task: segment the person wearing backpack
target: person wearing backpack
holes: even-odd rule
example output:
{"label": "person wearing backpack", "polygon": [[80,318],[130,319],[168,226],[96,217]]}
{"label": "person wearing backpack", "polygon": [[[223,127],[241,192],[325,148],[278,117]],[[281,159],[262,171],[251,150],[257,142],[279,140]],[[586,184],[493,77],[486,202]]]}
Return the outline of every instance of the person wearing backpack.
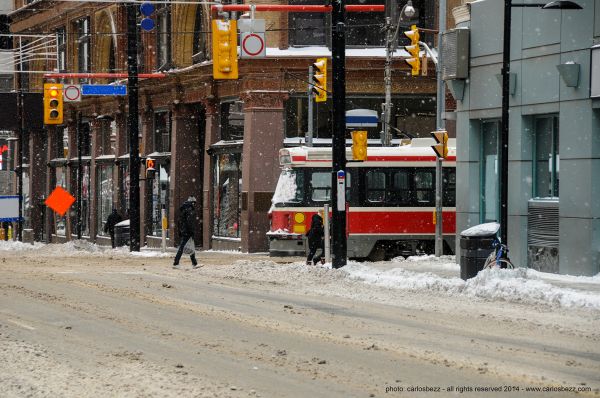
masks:
{"label": "person wearing backpack", "polygon": [[[323,264],[325,263],[325,259],[323,258],[324,252],[324,232],[323,221],[322,217],[318,214],[313,214],[311,222],[311,226],[309,230],[306,234],[309,248],[309,251],[307,257],[307,265],[311,265],[311,261],[315,266],[319,261]],[[319,249],[321,250],[320,254],[316,257],[316,253]]]}
{"label": "person wearing backpack", "polygon": [[[180,206],[177,226],[180,237],[180,245],[174,260],[173,268],[178,268],[181,257],[184,251],[184,249],[189,240],[193,238],[195,231],[196,214],[195,210],[196,198],[191,196]],[[190,258],[194,268],[198,268],[198,264],[195,257],[195,251],[191,251]]]}

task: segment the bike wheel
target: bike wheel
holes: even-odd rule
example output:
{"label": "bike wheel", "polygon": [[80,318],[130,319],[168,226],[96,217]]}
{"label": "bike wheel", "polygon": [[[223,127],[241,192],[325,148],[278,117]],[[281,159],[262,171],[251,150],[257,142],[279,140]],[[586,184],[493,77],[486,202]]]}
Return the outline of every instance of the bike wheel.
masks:
{"label": "bike wheel", "polygon": [[508,259],[501,259],[499,260],[500,266],[501,268],[512,269],[514,269],[515,268],[512,262]]}
{"label": "bike wheel", "polygon": [[485,261],[483,269],[489,269],[493,268],[496,264],[496,253],[494,252],[492,252]]}

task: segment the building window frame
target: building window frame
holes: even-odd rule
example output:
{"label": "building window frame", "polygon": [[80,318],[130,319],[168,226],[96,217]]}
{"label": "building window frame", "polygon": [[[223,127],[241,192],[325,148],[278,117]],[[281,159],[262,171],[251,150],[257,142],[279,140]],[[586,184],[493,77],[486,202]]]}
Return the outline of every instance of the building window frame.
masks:
{"label": "building window frame", "polygon": [[480,201],[479,205],[480,213],[480,223],[490,222],[499,220],[500,203],[498,184],[498,174],[500,147],[499,148],[500,120],[498,119],[481,120],[480,129],[480,140],[479,153],[480,163],[479,172],[480,182],[479,195]]}
{"label": "building window frame", "polygon": [[153,123],[153,152],[170,153],[172,121],[172,113],[168,110],[158,110],[154,112]]}
{"label": "building window frame", "polygon": [[77,55],[78,71],[81,73],[87,73],[91,72],[91,33],[90,16],[78,19],[75,23],[77,35],[76,39],[77,47]]}
{"label": "building window frame", "polygon": [[[560,161],[559,144],[559,118],[558,114],[547,114],[533,117],[533,124],[532,167],[532,197],[537,198],[543,198],[547,197],[554,198],[559,198],[559,165]],[[544,174],[545,174],[547,183],[542,187]],[[544,156],[543,150],[549,150],[548,156]],[[547,167],[547,173],[544,172]],[[547,162],[547,166],[543,165]],[[543,188],[545,192],[541,192]]]}
{"label": "building window frame", "polygon": [[65,72],[67,69],[67,39],[66,28],[63,26],[56,30],[57,44],[57,68],[58,72]]}
{"label": "building window frame", "polygon": [[194,26],[193,40],[192,55],[192,63],[195,64],[208,60],[209,58],[207,51],[208,48],[207,43],[207,34],[203,30],[203,23],[204,15],[202,5],[197,5]]}

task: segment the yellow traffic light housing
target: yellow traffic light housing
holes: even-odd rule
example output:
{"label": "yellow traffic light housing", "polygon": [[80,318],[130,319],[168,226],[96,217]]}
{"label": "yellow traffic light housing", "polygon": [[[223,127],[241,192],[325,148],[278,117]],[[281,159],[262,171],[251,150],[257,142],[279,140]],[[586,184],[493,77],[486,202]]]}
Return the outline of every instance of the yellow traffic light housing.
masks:
{"label": "yellow traffic light housing", "polygon": [[411,76],[418,76],[420,72],[421,68],[420,52],[420,48],[419,44],[420,38],[419,30],[416,25],[412,25],[411,30],[403,32],[411,41],[411,45],[405,46],[405,49],[410,53],[411,57],[406,59],[406,62],[412,67]]}
{"label": "yellow traffic light housing", "polygon": [[368,142],[367,131],[351,131],[352,139],[352,152],[353,160],[360,161],[367,161],[367,146]]}
{"label": "yellow traffic light housing", "polygon": [[213,77],[215,80],[220,79],[238,79],[237,39],[237,21],[233,20],[226,21],[224,20],[212,20],[212,38],[213,66]]}
{"label": "yellow traffic light housing", "polygon": [[448,145],[447,147],[448,139],[448,133],[445,131],[436,131],[431,133],[432,137],[434,138],[437,143],[436,145],[432,146],[432,148],[435,152],[438,158],[448,158]]}
{"label": "yellow traffic light housing", "polygon": [[58,125],[63,124],[63,84],[47,83],[44,86],[44,123],[48,125]]}
{"label": "yellow traffic light housing", "polygon": [[318,58],[314,64],[313,62],[313,87],[312,89],[315,95],[315,102],[325,102],[327,99],[327,58]]}

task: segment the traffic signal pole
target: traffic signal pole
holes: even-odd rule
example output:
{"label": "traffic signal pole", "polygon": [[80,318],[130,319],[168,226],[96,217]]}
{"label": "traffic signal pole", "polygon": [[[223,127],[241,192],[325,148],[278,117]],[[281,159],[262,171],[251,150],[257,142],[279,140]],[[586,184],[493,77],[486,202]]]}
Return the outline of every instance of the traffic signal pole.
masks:
{"label": "traffic signal pole", "polygon": [[[332,69],[333,91],[333,123],[332,156],[333,165],[332,170],[332,240],[333,268],[340,268],[346,265],[347,259],[346,214],[346,206],[341,204],[338,200],[338,172],[346,172],[345,122],[345,10],[341,0],[332,1]],[[340,194],[345,196],[345,189],[340,189]]]}
{"label": "traffic signal pole", "polygon": [[130,238],[130,251],[140,251],[140,192],[139,181],[140,165],[139,148],[138,99],[138,66],[137,53],[138,39],[137,31],[136,4],[132,3],[126,3],[127,23],[127,54],[128,76],[128,115],[127,124],[129,133],[130,153],[129,159],[130,175],[129,200]]}
{"label": "traffic signal pole", "polygon": [[[442,65],[443,61],[442,56],[443,52],[441,46],[442,38],[441,33],[445,32],[446,28],[446,0],[439,0],[439,29],[440,35],[438,35],[438,58],[436,67],[437,81],[437,91],[436,124],[438,130],[445,130],[445,122],[442,115],[445,111],[445,87],[442,78]],[[436,161],[436,201],[435,199],[436,211],[435,240],[435,256],[440,257],[443,253],[443,187],[443,157],[438,157]]]}

